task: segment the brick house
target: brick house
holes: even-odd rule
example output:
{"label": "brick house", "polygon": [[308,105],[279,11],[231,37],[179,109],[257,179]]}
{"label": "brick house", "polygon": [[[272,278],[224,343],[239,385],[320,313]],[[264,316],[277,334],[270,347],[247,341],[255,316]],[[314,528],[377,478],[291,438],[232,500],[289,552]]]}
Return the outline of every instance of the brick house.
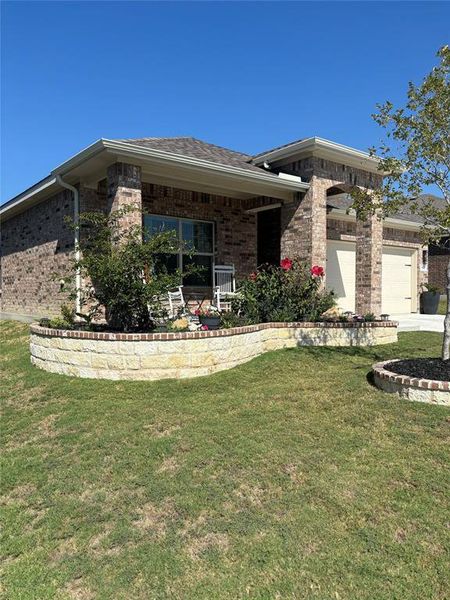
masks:
{"label": "brick house", "polygon": [[[362,313],[396,313],[417,311],[420,285],[427,277],[427,249],[422,247],[418,233],[420,225],[407,217],[361,222],[348,209],[348,192],[353,185],[374,189],[381,181],[377,160],[366,153],[316,137],[300,140],[255,156],[229,150],[189,137],[118,140],[99,140],[58,167],[47,177],[0,207],[1,221],[1,310],[4,314],[37,316],[58,314],[63,298],[53,274],[67,271],[74,249],[74,234],[63,218],[74,215],[74,210],[113,210],[125,204],[134,204],[144,212],[144,224],[150,231],[162,226],[176,229],[183,238],[197,240],[199,253],[192,259],[205,267],[202,278],[184,282],[185,289],[201,289],[210,294],[212,289],[212,269],[214,264],[231,264],[235,266],[237,280],[246,276],[260,264],[266,262],[277,264],[282,256],[298,257],[308,263],[325,266],[327,286],[334,289],[341,308]],[[171,259],[180,266],[188,257],[176,256]],[[140,222],[142,212],[136,211],[130,217]],[[75,187],[75,193],[67,185]]]}

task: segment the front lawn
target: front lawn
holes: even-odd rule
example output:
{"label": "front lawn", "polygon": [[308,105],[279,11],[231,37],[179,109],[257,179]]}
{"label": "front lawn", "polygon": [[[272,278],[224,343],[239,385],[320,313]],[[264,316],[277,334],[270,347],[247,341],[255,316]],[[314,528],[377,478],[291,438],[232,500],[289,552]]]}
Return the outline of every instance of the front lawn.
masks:
{"label": "front lawn", "polygon": [[449,597],[449,409],[404,401],[373,388],[367,378],[372,363],[393,357],[438,355],[442,339],[438,333],[402,333],[399,344],[368,349],[332,349],[306,348],[269,353],[230,371],[195,380],[121,383],[75,379],[39,371],[29,364],[26,324],[0,323],[2,376],[0,386],[4,414],[2,424],[3,594],[8,599],[224,599],[300,599],[435,600]]}

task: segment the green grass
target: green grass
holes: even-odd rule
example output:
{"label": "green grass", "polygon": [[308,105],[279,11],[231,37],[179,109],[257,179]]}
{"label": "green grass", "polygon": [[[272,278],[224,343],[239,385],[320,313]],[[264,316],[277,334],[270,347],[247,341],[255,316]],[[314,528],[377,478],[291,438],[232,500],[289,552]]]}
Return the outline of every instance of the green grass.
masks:
{"label": "green grass", "polygon": [[26,325],[4,322],[0,325],[2,372],[0,394],[3,401],[2,439],[3,593],[7,599],[234,599],[318,599],[417,600],[449,598],[449,410],[441,407],[408,402],[374,389],[368,380],[372,362],[391,357],[440,355],[440,334],[410,333],[401,335],[399,344],[366,349],[303,349],[272,352],[234,370],[195,380],[127,383],[84,380],[49,374],[30,366]]}

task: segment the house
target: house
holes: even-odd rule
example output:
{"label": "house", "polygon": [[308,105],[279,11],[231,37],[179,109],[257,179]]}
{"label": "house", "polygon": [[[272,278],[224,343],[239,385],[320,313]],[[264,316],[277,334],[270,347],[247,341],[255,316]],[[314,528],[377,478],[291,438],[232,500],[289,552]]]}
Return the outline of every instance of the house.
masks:
{"label": "house", "polygon": [[[56,315],[64,299],[59,291],[58,275],[66,273],[74,250],[74,235],[64,218],[74,216],[74,211],[113,210],[130,203],[143,210],[145,227],[155,231],[162,226],[175,229],[183,239],[194,242],[198,253],[191,259],[204,267],[202,274],[184,283],[186,291],[194,290],[211,297],[214,264],[234,265],[237,280],[246,276],[262,263],[279,263],[281,257],[298,257],[311,265],[325,266],[327,287],[334,288],[340,307],[360,313],[404,313],[417,311],[420,285],[427,277],[427,249],[422,247],[418,232],[421,224],[407,217],[391,218],[381,222],[375,217],[364,223],[348,211],[348,193],[354,185],[374,189],[381,181],[377,159],[364,152],[316,137],[299,140],[254,156],[230,150],[189,137],[114,140],[101,139],[57,167],[44,179],[3,205],[0,210],[2,225],[1,254],[1,311],[9,315]],[[128,222],[141,223],[141,212],[137,210],[126,217]],[[191,258],[182,255],[169,258],[175,265],[183,265]]]}

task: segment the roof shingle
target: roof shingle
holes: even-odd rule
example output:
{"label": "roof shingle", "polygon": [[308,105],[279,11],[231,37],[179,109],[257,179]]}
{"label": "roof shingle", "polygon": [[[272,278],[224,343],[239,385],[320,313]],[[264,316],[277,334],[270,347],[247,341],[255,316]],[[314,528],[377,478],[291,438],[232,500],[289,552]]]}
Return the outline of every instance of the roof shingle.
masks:
{"label": "roof shingle", "polygon": [[266,170],[255,165],[251,164],[252,156],[199,140],[193,137],[164,137],[160,138],[152,137],[147,138],[127,139],[116,140],[119,141],[176,154],[201,159],[220,164],[237,167],[260,173],[262,172],[267,173]]}

